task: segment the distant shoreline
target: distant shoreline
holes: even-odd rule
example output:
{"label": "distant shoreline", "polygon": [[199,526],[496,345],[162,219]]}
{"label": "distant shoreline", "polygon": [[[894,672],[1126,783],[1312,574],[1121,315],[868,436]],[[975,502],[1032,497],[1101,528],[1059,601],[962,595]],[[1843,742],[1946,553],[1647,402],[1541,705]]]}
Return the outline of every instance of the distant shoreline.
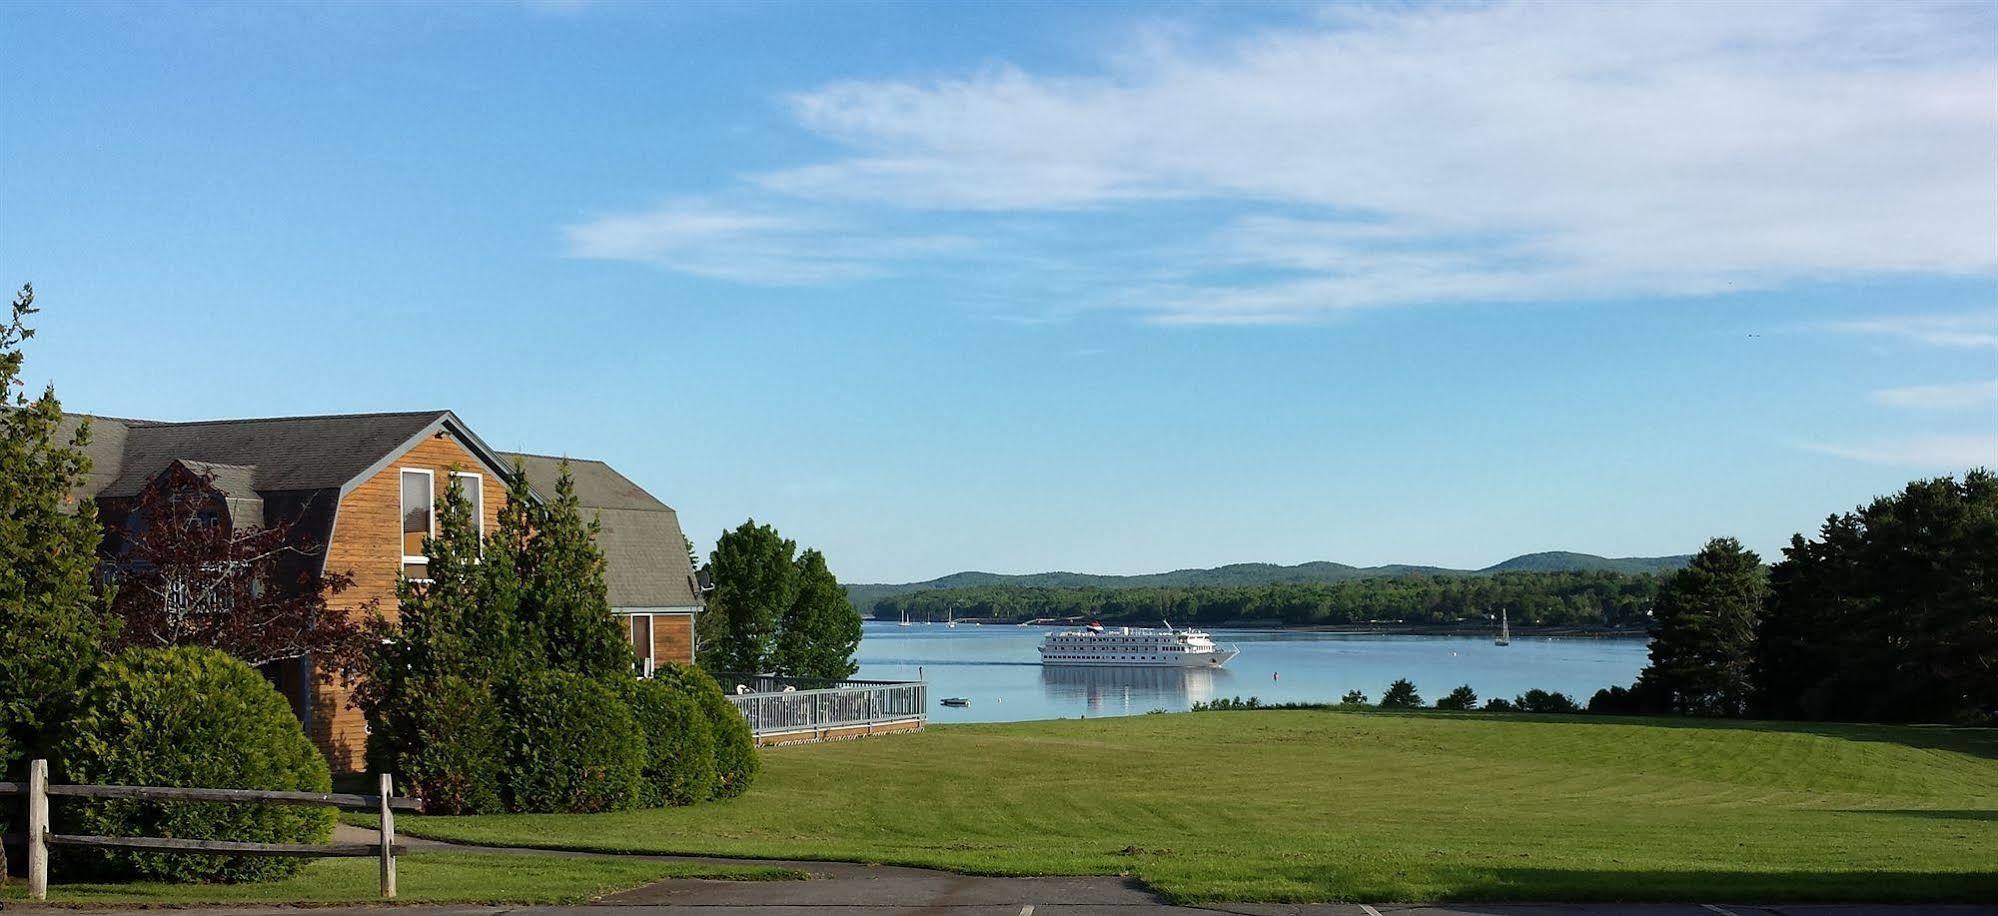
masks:
{"label": "distant shoreline", "polygon": [[[1381,622],[1293,625],[1277,620],[1238,620],[1197,625],[1212,630],[1269,630],[1350,635],[1402,635],[1480,637],[1496,637],[1496,628],[1487,624],[1465,625]],[[1514,638],[1560,638],[1649,639],[1648,630],[1641,628],[1620,627],[1515,625],[1510,628]],[[1015,626],[1029,621],[994,618],[957,618],[959,624],[979,626]],[[1072,621],[1045,625],[1079,625],[1080,621]],[[889,623],[894,621],[877,618],[868,618],[877,622]],[[1133,624],[1110,623],[1106,626],[1124,626]]]}

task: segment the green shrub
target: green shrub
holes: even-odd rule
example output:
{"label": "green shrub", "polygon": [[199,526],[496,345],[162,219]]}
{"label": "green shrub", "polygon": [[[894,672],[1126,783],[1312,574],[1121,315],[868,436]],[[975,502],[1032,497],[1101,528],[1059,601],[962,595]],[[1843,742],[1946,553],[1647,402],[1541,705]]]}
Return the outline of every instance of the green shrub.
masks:
{"label": "green shrub", "polygon": [[1466,684],[1453,689],[1447,696],[1436,701],[1435,707],[1441,710],[1452,710],[1465,711],[1477,709],[1478,697],[1470,685]]}
{"label": "green shrub", "polygon": [[504,781],[508,805],[513,811],[582,813],[626,809],[638,805],[647,750],[630,708],[614,688],[600,681],[565,672],[547,671],[529,674],[505,688],[502,709],[505,754]]}
{"label": "green shrub", "polygon": [[1340,705],[1350,707],[1361,707],[1369,705],[1369,698],[1364,692],[1357,690],[1351,690],[1342,696]]}
{"label": "green shrub", "polygon": [[1513,712],[1515,708],[1513,703],[1503,698],[1495,697],[1487,700],[1482,709],[1489,712]]}
{"label": "green shrub", "polygon": [[[331,788],[327,764],[304,734],[287,701],[254,668],[218,651],[194,647],[128,650],[100,664],[81,697],[80,712],[66,724],[53,749],[60,782],[325,792]],[[272,805],[150,802],[133,800],[67,800],[55,806],[62,833],[186,838],[298,844],[327,841],[335,821],[332,809]],[[78,848],[56,857],[63,870],[113,877],[185,882],[266,880],[296,874],[308,860],[284,857],[241,857]]]}
{"label": "green shrub", "polygon": [[1414,684],[1406,679],[1397,679],[1385,691],[1379,705],[1381,708],[1400,709],[1410,709],[1419,708],[1424,704]]}
{"label": "green shrub", "polygon": [[497,703],[488,687],[449,674],[429,681],[404,683],[396,702],[382,704],[370,718],[369,763],[376,771],[394,774],[399,791],[424,799],[427,814],[467,814],[494,813],[504,809],[500,791],[504,758],[501,723]]}
{"label": "green shrub", "polygon": [[635,719],[646,740],[647,759],[643,773],[645,782],[643,802],[648,806],[693,804],[714,797],[717,782],[714,731],[699,701],[680,685],[656,679],[631,679],[626,689]]}
{"label": "green shrub", "polygon": [[738,796],[748,789],[759,767],[754,741],[745,718],[727,698],[712,677],[700,669],[677,664],[663,667],[657,671],[657,677],[680,688],[697,701],[706,715],[714,737],[717,782],[715,794],[717,798]]}

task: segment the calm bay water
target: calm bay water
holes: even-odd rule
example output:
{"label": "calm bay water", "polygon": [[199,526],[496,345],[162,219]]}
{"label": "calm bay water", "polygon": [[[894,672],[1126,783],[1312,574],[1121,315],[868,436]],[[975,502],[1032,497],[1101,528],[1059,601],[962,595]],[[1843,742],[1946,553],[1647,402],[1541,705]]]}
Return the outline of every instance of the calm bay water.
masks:
{"label": "calm bay water", "polygon": [[[1466,682],[1482,697],[1512,697],[1533,688],[1565,692],[1583,704],[1600,687],[1630,684],[1647,660],[1643,640],[1517,637],[1509,647],[1495,647],[1489,637],[1360,635],[1258,630],[1224,630],[1213,633],[1216,643],[1235,645],[1241,653],[1222,670],[1041,667],[1036,649],[1050,627],[917,625],[905,628],[891,622],[866,621],[858,655],[860,679],[927,679],[931,684],[933,722],[988,722],[1145,713],[1153,709],[1187,710],[1193,702],[1252,694],[1267,702],[1334,702],[1349,690],[1359,689],[1376,701],[1394,678],[1410,678],[1428,703]],[[936,706],[935,699],[960,696],[972,701],[967,709]]]}

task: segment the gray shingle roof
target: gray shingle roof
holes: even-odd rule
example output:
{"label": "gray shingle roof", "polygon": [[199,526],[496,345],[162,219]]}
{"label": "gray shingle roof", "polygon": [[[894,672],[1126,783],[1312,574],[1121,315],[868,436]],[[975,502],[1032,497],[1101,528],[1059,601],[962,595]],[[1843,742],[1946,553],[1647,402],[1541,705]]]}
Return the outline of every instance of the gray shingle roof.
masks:
{"label": "gray shingle roof", "polygon": [[[135,497],[146,482],[178,460],[199,473],[212,473],[234,511],[263,513],[249,501],[303,491],[336,490],[375,466],[433,424],[451,417],[448,410],[212,421],[170,422],[91,416],[92,441],[86,450],[94,465],[80,498]],[[601,461],[570,459],[579,503],[600,518],[611,604],[622,609],[699,606],[683,536],[675,511]],[[520,461],[531,487],[543,498],[552,498],[562,458],[497,452],[500,462]],[[85,415],[65,415],[61,436],[66,442]],[[324,503],[321,514],[328,513],[337,493]],[[475,453],[486,448],[474,440]]]}
{"label": "gray shingle roof", "polygon": [[[602,526],[597,545],[605,552],[610,603],[617,608],[693,607],[701,603],[694,590],[693,573],[676,512],[602,461],[568,458],[578,499],[586,517],[594,512]],[[553,498],[562,458],[501,452],[502,461],[519,461],[533,489],[544,498]]]}
{"label": "gray shingle roof", "polygon": [[[263,492],[339,488],[432,424],[449,415],[445,410],[412,412],[186,422],[165,422],[92,416],[92,442],[87,451],[93,463],[87,497],[123,497],[136,495],[144,483],[176,459],[214,464],[255,467],[255,489]],[[79,414],[66,417],[64,435],[83,419]]]}

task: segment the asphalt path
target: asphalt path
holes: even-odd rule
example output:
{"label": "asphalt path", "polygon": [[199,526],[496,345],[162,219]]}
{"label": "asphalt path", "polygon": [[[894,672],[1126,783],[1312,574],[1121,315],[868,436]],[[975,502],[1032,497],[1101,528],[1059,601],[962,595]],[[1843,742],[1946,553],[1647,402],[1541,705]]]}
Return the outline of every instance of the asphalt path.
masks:
{"label": "asphalt path", "polygon": [[[396,913],[412,916],[922,916],[1182,916],[1228,914],[1235,916],[1605,916],[1624,913],[1633,916],[1998,916],[1998,905],[1759,905],[1722,902],[1707,904],[1547,904],[1457,905],[1339,904],[1217,904],[1185,906],[1171,904],[1134,880],[1112,877],[983,877],[914,868],[844,863],[769,861],[810,874],[810,880],[739,882],[675,878],[618,893],[582,906],[401,906]],[[381,907],[290,908],[286,907],[202,907],[202,916],[383,916]],[[407,838],[411,849],[504,852],[531,855],[583,856],[589,853],[471,847]],[[367,842],[374,832],[342,826],[338,841]],[[692,862],[742,863],[737,859],[649,856],[644,858]],[[131,910],[64,910],[65,914],[127,913]]]}

